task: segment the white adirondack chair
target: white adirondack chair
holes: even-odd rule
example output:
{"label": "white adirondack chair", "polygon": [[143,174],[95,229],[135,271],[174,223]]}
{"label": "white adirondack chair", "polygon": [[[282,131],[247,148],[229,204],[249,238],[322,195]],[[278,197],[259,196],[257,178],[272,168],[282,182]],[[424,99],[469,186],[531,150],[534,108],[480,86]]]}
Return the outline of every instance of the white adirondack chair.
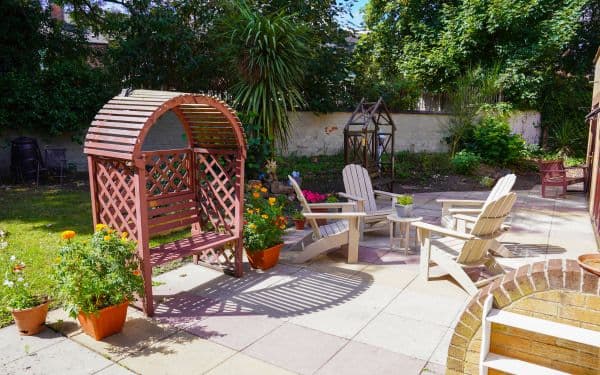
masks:
{"label": "white adirondack chair", "polygon": [[[421,245],[420,274],[425,280],[429,280],[430,262],[433,262],[446,271],[451,276],[471,295],[477,293],[478,288],[503,275],[505,271],[488,252],[491,241],[502,228],[503,222],[510,212],[516,200],[516,193],[509,193],[485,204],[481,212],[477,217],[469,233],[460,232],[455,230],[421,222],[411,223],[416,227]],[[485,266],[491,276],[478,281],[473,281],[464,269]],[[432,237],[432,232],[442,236],[437,238]]]}
{"label": "white adirondack chair", "polygon": [[[343,177],[345,192],[338,195],[351,201],[355,201],[358,205],[358,210],[364,210],[366,216],[362,219],[360,224],[362,237],[365,232],[381,229],[382,225],[387,225],[387,216],[393,213],[394,200],[400,195],[373,189],[370,176],[366,168],[352,163],[343,168]],[[383,204],[377,205],[377,198],[383,198],[388,201]]]}
{"label": "white adirondack chair", "polygon": [[457,221],[454,216],[458,214],[474,215],[478,215],[481,211],[484,205],[500,197],[509,193],[514,185],[516,180],[516,175],[512,174],[507,174],[498,180],[497,182],[490,192],[486,200],[447,199],[442,198],[437,200],[438,203],[442,203],[442,226],[452,229],[457,229]]}
{"label": "white adirondack chair", "polygon": [[[297,197],[303,207],[303,214],[311,226],[313,231],[313,242],[303,247],[303,249],[298,255],[293,258],[293,262],[300,263],[307,261],[314,257],[330,250],[344,246],[348,247],[348,263],[356,263],[358,260],[359,232],[359,219],[365,216],[365,212],[357,212],[357,204],[340,202],[334,203],[325,203],[309,204],[306,200],[300,188],[296,182],[292,177],[288,176],[288,178],[295,191]],[[343,212],[332,212],[316,213],[311,211],[311,208],[322,208],[341,209]],[[321,219],[338,220],[325,225],[319,226],[316,219]]]}

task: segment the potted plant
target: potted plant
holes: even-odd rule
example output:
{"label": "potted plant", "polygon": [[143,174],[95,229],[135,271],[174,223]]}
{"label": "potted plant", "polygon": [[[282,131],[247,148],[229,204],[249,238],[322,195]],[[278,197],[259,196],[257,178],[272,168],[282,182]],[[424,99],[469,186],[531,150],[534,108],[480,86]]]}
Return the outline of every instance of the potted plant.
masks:
{"label": "potted plant", "polygon": [[396,204],[395,206],[398,218],[399,217],[411,217],[413,204],[413,197],[410,195],[401,195],[396,198]]}
{"label": "potted plant", "polygon": [[335,203],[339,202],[339,200],[336,195],[332,194],[328,194],[326,199],[325,200],[326,203]]}
{"label": "potted plant", "polygon": [[126,231],[120,234],[103,224],[98,224],[90,241],[79,242],[73,240],[76,234],[72,231],[63,232],[62,237],[65,243],[61,248],[55,274],[59,296],[70,316],[77,317],[85,333],[98,340],[121,331],[126,318],[128,303],[138,296],[143,295],[144,288],[136,252],[136,243],[128,240]]}
{"label": "potted plant", "polygon": [[28,274],[26,271],[26,264],[14,255],[12,255],[6,265],[6,269],[2,286],[4,291],[3,305],[9,307],[18,330],[21,335],[33,335],[38,333],[43,329],[47,314],[49,301],[47,296],[36,293],[32,288],[28,280]]}
{"label": "potted plant", "polygon": [[306,220],[302,212],[303,211],[297,210],[293,212],[292,217],[293,220],[295,225],[295,229],[298,230],[304,230]]}
{"label": "potted plant", "polygon": [[260,194],[260,187],[254,187],[252,192],[247,199],[245,217],[245,222],[243,230],[245,250],[251,266],[258,269],[265,270],[271,268],[277,264],[283,243],[282,237],[286,227],[287,220],[283,215],[283,204],[274,197],[265,197]]}

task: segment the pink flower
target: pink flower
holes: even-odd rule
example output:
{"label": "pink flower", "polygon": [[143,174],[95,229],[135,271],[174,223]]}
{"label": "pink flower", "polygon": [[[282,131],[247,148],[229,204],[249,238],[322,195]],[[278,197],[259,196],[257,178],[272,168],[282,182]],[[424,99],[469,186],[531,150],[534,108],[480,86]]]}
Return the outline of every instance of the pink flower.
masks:
{"label": "pink flower", "polygon": [[323,201],[327,198],[327,194],[322,194],[308,190],[302,190],[302,192],[304,196],[309,203],[318,203]]}

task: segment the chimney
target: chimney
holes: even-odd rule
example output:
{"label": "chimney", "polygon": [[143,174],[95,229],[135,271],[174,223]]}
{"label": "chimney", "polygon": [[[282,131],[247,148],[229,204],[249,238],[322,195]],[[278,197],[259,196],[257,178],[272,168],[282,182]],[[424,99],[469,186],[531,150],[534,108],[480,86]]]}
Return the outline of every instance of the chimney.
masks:
{"label": "chimney", "polygon": [[61,6],[53,3],[51,3],[50,6],[51,14],[51,18],[56,20],[59,21],[64,21],[64,11]]}

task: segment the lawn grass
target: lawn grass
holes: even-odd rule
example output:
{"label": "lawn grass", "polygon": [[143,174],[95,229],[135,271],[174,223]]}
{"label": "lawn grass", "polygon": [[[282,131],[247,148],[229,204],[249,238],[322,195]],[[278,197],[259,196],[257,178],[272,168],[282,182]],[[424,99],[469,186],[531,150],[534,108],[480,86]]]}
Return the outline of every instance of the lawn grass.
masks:
{"label": "lawn grass", "polygon": [[[4,266],[12,254],[27,264],[25,271],[28,280],[34,289],[45,294],[53,290],[51,274],[61,244],[60,233],[65,230],[73,230],[77,233],[76,240],[89,240],[93,232],[91,209],[90,194],[87,189],[61,189],[54,187],[27,188],[23,187],[13,188],[6,190],[0,190],[0,229],[8,234],[6,238],[8,246],[0,251],[1,278],[3,278]],[[152,246],[186,236],[187,231],[180,231],[164,236],[155,238],[149,243]],[[0,327],[6,326],[12,322],[12,318],[8,309],[2,304],[0,311]],[[178,261],[173,265],[166,265],[161,269],[157,268],[153,272],[158,273],[180,265],[182,261]],[[0,302],[4,297],[4,290],[0,282]]]}

